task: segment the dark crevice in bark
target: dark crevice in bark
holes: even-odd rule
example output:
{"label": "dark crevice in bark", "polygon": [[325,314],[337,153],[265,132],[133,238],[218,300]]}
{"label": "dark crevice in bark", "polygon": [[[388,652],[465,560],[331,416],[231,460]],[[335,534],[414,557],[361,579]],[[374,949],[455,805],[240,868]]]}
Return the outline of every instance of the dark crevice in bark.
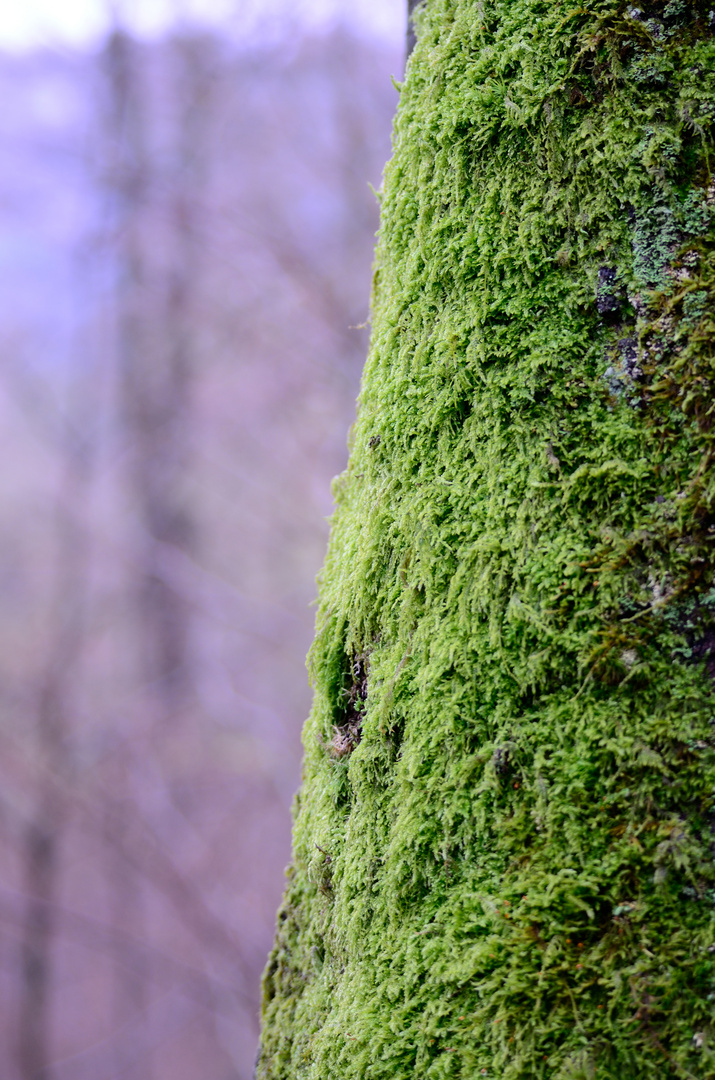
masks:
{"label": "dark crevice in bark", "polygon": [[331,745],[331,752],[336,757],[343,757],[351,753],[360,742],[362,735],[363,710],[368,694],[369,657],[367,653],[361,653],[352,659],[348,670],[347,687],[342,690],[342,699],[341,703],[342,713],[334,728],[334,734]]}

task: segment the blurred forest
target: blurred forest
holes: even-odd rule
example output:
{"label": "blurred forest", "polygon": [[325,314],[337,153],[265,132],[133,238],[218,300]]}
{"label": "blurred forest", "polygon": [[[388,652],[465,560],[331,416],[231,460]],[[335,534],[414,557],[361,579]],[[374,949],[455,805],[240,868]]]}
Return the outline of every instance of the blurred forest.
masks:
{"label": "blurred forest", "polygon": [[0,480],[0,1071],[2,1080],[250,1080],[256,1048],[259,987],[290,852],[289,813],[300,770],[300,731],[311,697],[303,660],[312,636],[314,583],[326,542],[331,477],[342,469],[363,359],[377,203],[367,184],[380,185],[396,97],[389,75],[402,71],[401,50],[334,25],[330,32],[243,46],[212,34],[184,31],[148,43],[118,29],[92,54],[46,50],[0,57],[0,89],[7,106],[0,115],[0,433],[5,463]]}

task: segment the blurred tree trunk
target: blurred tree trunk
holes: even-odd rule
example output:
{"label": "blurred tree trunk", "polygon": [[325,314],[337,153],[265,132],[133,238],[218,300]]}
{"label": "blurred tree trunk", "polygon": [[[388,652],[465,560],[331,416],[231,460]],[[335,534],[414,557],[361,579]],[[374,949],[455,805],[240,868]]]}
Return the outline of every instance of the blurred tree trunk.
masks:
{"label": "blurred tree trunk", "polygon": [[174,43],[179,88],[178,131],[169,176],[162,175],[156,160],[149,106],[153,94],[149,73],[141,69],[139,48],[124,31],[117,30],[107,48],[119,154],[114,176],[119,205],[119,275],[118,314],[119,366],[130,483],[141,547],[141,567],[137,599],[137,620],[143,676],[154,708],[168,721],[185,704],[191,688],[191,610],[185,596],[173,586],[162,569],[166,547],[190,553],[195,543],[196,528],[188,504],[186,486],[193,433],[192,408],[192,340],[195,314],[193,301],[198,258],[196,211],[204,124],[200,43],[189,40]]}
{"label": "blurred tree trunk", "polygon": [[67,428],[59,448],[63,471],[56,506],[57,545],[54,606],[50,613],[48,649],[44,670],[39,673],[34,756],[34,806],[25,828],[21,852],[24,868],[25,915],[21,947],[21,983],[18,1030],[18,1061],[21,1080],[46,1080],[51,1062],[51,1034],[55,916],[60,875],[60,845],[67,812],[62,787],[68,782],[71,765],[67,743],[72,728],[71,709],[72,687],[85,634],[84,626],[88,549],[86,524],[83,520],[90,469],[89,445]]}
{"label": "blurred tree trunk", "polygon": [[[119,270],[117,298],[118,360],[123,431],[138,564],[134,593],[137,654],[141,682],[142,724],[151,741],[177,737],[194,696],[191,599],[166,568],[176,553],[193,554],[196,546],[196,525],[187,489],[194,439],[193,372],[197,316],[195,299],[200,268],[199,210],[211,80],[207,43],[196,35],[177,36],[168,42],[171,82],[171,141],[159,157],[156,126],[156,91],[151,71],[142,64],[141,47],[125,31],[116,29],[107,47],[107,73],[111,92],[116,160],[111,174],[117,208],[117,259]],[[132,831],[121,796],[113,801],[107,824],[107,837],[117,854],[116,873],[111,871],[118,923],[126,933],[137,933],[142,921],[143,882],[121,852]],[[143,967],[117,967],[116,1020],[119,1026],[146,1012],[149,972]],[[135,760],[129,746],[124,754],[124,785],[142,784],[147,763]],[[143,1078],[148,1075],[149,1049],[131,1051]]]}
{"label": "blurred tree trunk", "polygon": [[[164,640],[162,618],[173,597],[161,594],[157,611],[152,610],[151,595],[157,589],[152,568],[153,515],[157,512],[151,502],[156,464],[152,461],[155,415],[152,386],[157,374],[148,336],[150,321],[147,310],[154,298],[144,247],[151,191],[146,74],[141,65],[138,44],[118,26],[107,41],[105,57],[110,113],[109,135],[111,140],[109,184],[114,203],[117,280],[116,309],[121,435],[129,470],[133,510],[143,534],[140,539],[139,580],[133,591],[136,658],[142,678],[148,682],[153,697],[157,687],[165,698],[167,666],[163,655],[169,648]],[[144,928],[143,881],[122,851],[127,825],[127,804],[134,766],[132,746],[124,746],[114,767],[115,790],[109,794],[105,830],[107,841],[107,875],[113,918],[121,932],[140,939]],[[145,1044],[143,1023],[148,1004],[149,974],[145,963],[125,963],[119,958],[114,966],[113,991],[113,1020],[117,1031],[128,1030],[133,1023],[140,1034],[118,1042],[114,1062],[119,1074],[138,1075],[133,1066],[148,1078],[152,1071],[149,1049]],[[173,656],[169,673],[173,677]]]}
{"label": "blurred tree trunk", "polygon": [[296,804],[293,863],[265,978],[260,1080],[458,1077],[522,1080],[715,1076],[715,866],[713,856],[715,769],[715,183],[715,17],[707,3],[598,4],[595,9],[537,0],[427,0],[398,108],[392,160],[384,174],[371,341],[347,471],[340,479],[310,663],[316,699],[304,733],[304,782]]}

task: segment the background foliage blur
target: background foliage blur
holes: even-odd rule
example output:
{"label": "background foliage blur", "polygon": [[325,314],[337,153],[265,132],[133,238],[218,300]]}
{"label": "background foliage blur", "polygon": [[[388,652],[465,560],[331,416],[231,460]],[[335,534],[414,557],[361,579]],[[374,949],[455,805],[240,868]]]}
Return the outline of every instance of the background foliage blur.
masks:
{"label": "background foliage blur", "polygon": [[340,22],[309,34],[296,22],[269,36],[248,39],[179,26],[149,41],[116,25],[98,49],[83,51],[49,49],[0,56],[0,140],[0,433],[5,464],[0,480],[0,1068],[2,1080],[249,1080],[255,1057],[259,985],[289,857],[289,808],[300,777],[300,729],[311,699],[303,661],[312,636],[314,581],[326,542],[331,477],[342,469],[366,343],[371,260],[378,205],[367,184],[379,185],[396,97],[389,75],[402,74],[402,40],[372,39]]}

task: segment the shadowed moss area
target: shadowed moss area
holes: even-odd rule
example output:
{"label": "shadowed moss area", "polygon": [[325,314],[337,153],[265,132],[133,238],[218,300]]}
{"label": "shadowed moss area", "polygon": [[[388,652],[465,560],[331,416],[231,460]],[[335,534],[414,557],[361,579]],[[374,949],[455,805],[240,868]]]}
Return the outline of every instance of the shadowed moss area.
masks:
{"label": "shadowed moss area", "polygon": [[715,1076],[715,613],[714,560],[715,188],[711,179],[715,106],[715,13],[706,2],[538,3],[533,0],[427,0],[403,89],[383,192],[374,289],[373,333],[347,472],[336,483],[337,503],[311,659],[316,701],[305,731],[304,781],[296,803],[293,863],[266,980],[260,1078],[326,1080],[472,1077],[625,1080]]}

